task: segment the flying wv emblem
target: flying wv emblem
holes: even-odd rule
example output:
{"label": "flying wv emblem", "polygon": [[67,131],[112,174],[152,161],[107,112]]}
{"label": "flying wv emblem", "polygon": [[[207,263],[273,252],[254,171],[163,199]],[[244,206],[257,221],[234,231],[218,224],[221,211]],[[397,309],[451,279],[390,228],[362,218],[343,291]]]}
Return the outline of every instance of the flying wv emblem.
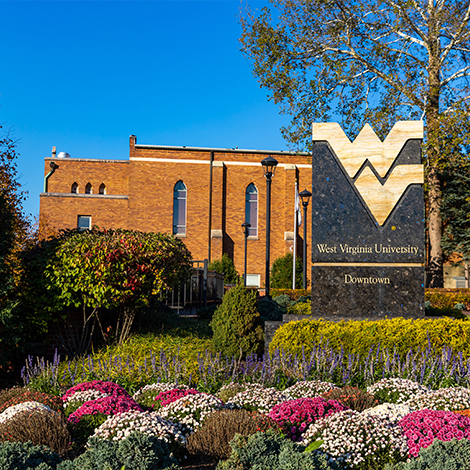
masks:
{"label": "flying wv emblem", "polygon": [[345,172],[348,176],[379,225],[383,225],[410,184],[424,184],[424,170],[422,164],[398,164],[392,168],[396,159],[408,139],[423,139],[423,121],[400,121],[395,124],[383,143],[367,123],[352,144],[338,123],[313,123],[313,141],[327,141],[339,160]]}

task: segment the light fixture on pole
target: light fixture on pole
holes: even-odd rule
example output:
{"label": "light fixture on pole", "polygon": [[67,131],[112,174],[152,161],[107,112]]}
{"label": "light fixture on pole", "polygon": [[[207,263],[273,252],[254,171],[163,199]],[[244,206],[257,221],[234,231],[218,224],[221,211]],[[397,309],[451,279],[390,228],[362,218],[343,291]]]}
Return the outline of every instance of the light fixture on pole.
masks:
{"label": "light fixture on pole", "polygon": [[271,182],[273,177],[275,173],[275,169],[278,163],[278,161],[271,156],[266,157],[268,158],[263,159],[261,163],[267,183],[266,213],[266,259],[265,282],[265,295],[267,299],[270,299],[270,282],[269,284],[270,278],[270,224],[271,202]]}
{"label": "light fixture on pole", "polygon": [[251,223],[246,222],[241,225],[244,229],[245,240],[244,251],[244,268],[243,283],[244,287],[246,287],[247,267],[247,241],[249,233],[249,228],[251,227]]}
{"label": "light fixture on pole", "polygon": [[307,190],[304,190],[298,194],[301,199],[304,213],[304,219],[303,221],[304,225],[303,248],[303,289],[307,289],[307,245],[306,241],[307,233],[307,209],[309,202],[309,200],[312,195],[312,193]]}

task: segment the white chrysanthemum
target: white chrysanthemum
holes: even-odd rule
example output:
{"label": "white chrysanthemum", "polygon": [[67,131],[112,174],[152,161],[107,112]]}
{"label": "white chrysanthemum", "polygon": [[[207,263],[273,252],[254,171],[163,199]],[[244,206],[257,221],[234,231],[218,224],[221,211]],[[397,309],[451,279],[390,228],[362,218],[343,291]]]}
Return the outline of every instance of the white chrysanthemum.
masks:
{"label": "white chrysanthemum", "polygon": [[133,399],[137,401],[143,394],[147,394],[149,392],[155,392],[155,396],[160,393],[172,390],[177,388],[184,390],[190,388],[186,385],[182,384],[178,384],[173,382],[174,383],[155,383],[147,385],[140,389],[133,395]]}
{"label": "white chrysanthemum", "polygon": [[367,388],[367,392],[380,398],[380,401],[402,404],[404,403],[417,394],[423,394],[429,392],[428,388],[412,380],[400,378],[384,378]]}
{"label": "white chrysanthemum", "polygon": [[323,394],[337,387],[332,383],[328,382],[324,382],[316,380],[312,380],[310,381],[300,381],[292,386],[285,389],[282,393],[290,399],[312,398]]}
{"label": "white chrysanthemum", "polygon": [[417,410],[424,409],[449,411],[458,410],[470,409],[470,389],[462,387],[453,387],[449,388],[445,388],[427,393],[418,394],[406,402],[407,405],[416,409]]}
{"label": "white chrysanthemum", "polygon": [[26,412],[32,412],[37,411],[42,412],[46,412],[50,414],[58,414],[48,406],[38,402],[34,401],[30,401],[14,405],[7,408],[0,414],[0,423],[3,423],[11,419],[15,416],[21,413]]}
{"label": "white chrysanthemum", "polygon": [[404,404],[385,403],[375,407],[364,410],[361,414],[373,415],[385,420],[387,420],[394,424],[398,423],[403,417],[412,412],[417,410],[409,406]]}
{"label": "white chrysanthemum", "polygon": [[302,444],[307,445],[311,442],[318,440],[324,440],[319,450],[329,458],[335,461],[343,468],[353,468],[362,464],[368,459],[370,465],[377,456],[387,460],[402,459],[407,455],[408,449],[406,440],[399,427],[376,416],[361,413],[351,410],[346,410],[318,420],[309,427],[303,436]]}
{"label": "white chrysanthemum", "polygon": [[225,404],[229,408],[244,408],[251,411],[256,410],[260,412],[268,414],[274,406],[289,399],[286,395],[273,388],[265,388],[261,386],[256,386],[241,392],[236,395]]}
{"label": "white chrysanthemum", "polygon": [[84,403],[88,401],[94,400],[99,398],[103,398],[109,396],[109,394],[93,389],[82,391],[78,391],[66,398],[63,406],[66,407],[73,402],[80,402]]}
{"label": "white chrysanthemum", "polygon": [[180,427],[174,423],[165,419],[155,412],[140,412],[133,410],[108,417],[104,423],[95,430],[93,437],[96,437],[107,440],[120,440],[126,438],[132,431],[139,431],[149,435],[156,436],[167,442],[176,442],[182,445],[185,445],[186,440],[181,431]]}
{"label": "white chrysanthemum", "polygon": [[177,400],[169,404],[160,410],[159,413],[161,416],[174,422],[179,423],[185,427],[185,433],[191,433],[201,426],[205,418],[210,414],[220,409],[224,408],[223,402],[218,398],[212,395],[202,393],[194,395],[188,395]]}

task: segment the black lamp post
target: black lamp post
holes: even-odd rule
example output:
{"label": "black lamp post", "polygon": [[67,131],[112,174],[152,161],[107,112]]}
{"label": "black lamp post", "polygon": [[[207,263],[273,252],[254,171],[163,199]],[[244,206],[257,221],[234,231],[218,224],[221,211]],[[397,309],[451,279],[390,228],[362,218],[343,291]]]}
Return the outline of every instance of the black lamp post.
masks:
{"label": "black lamp post", "polygon": [[307,190],[303,190],[299,195],[302,201],[303,210],[304,214],[304,218],[303,223],[304,223],[303,246],[303,289],[307,289],[307,245],[306,241],[307,233],[307,209],[309,202],[309,200],[312,195],[312,193]]}
{"label": "black lamp post", "polygon": [[249,233],[249,227],[251,227],[251,223],[246,222],[241,225],[244,229],[245,240],[244,251],[244,269],[243,284],[245,288],[246,286],[247,266],[247,241]]}
{"label": "black lamp post", "polygon": [[273,176],[274,178],[275,169],[278,163],[278,161],[271,156],[266,157],[268,158],[263,159],[261,163],[263,167],[264,175],[266,177],[267,185],[266,212],[266,260],[265,283],[265,295],[267,299],[270,299],[270,290],[269,292],[270,284],[270,224],[271,202],[271,183]]}

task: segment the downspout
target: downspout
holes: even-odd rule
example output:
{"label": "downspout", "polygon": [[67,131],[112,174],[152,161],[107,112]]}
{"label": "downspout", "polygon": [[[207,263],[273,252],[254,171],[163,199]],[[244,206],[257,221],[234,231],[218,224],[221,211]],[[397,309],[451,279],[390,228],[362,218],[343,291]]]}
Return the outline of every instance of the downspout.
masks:
{"label": "downspout", "polygon": [[211,262],[211,241],[212,223],[211,225],[212,219],[212,184],[214,155],[214,151],[210,151],[210,167],[209,190],[209,206],[208,217],[209,221],[208,228],[208,254],[207,258],[209,263]]}
{"label": "downspout", "polygon": [[48,191],[48,180],[51,175],[55,172],[55,170],[59,168],[59,164],[58,166],[54,161],[51,161],[50,164],[51,171],[44,177],[44,191],[42,192],[47,193]]}

